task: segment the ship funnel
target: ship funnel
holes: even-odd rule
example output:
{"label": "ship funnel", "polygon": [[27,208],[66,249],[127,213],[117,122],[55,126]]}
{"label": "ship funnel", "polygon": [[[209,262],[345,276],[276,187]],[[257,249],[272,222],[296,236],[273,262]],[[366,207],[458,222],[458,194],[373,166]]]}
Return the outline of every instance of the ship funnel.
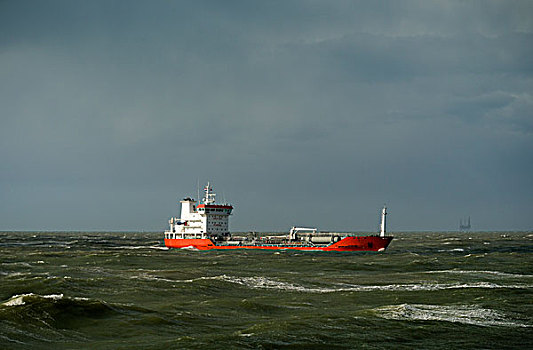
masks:
{"label": "ship funnel", "polygon": [[384,206],[382,210],[381,220],[380,231],[380,235],[381,237],[385,237],[386,231],[386,217],[387,213],[386,210],[386,206]]}

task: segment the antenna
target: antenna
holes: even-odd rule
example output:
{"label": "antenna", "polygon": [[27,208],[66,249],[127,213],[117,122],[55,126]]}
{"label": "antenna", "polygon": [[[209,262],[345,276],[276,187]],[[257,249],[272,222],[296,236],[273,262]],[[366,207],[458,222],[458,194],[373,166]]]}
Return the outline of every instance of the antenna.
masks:
{"label": "antenna", "polygon": [[197,200],[199,205],[200,203],[200,197],[199,192],[200,194],[199,185],[199,178],[197,178]]}
{"label": "antenna", "polygon": [[204,200],[204,204],[210,204],[215,203],[215,198],[216,194],[214,193],[212,193],[212,188],[209,181],[208,180],[207,185],[204,189],[205,195]]}

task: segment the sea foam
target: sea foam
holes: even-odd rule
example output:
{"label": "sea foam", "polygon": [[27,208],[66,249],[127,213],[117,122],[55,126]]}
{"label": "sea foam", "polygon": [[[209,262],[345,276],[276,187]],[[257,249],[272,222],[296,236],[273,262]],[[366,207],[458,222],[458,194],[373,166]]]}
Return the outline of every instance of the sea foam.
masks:
{"label": "sea foam", "polygon": [[193,282],[205,279],[221,280],[222,281],[241,285],[255,289],[274,289],[299,292],[312,293],[356,292],[391,291],[432,291],[454,289],[481,288],[482,289],[522,289],[533,288],[532,284],[499,284],[487,282],[459,283],[432,283],[410,284],[365,285],[349,285],[351,284],[334,285],[330,287],[308,287],[297,284],[270,279],[262,276],[242,277],[223,275],[218,276],[204,277],[191,280],[184,280],[180,282]]}
{"label": "sea foam", "polygon": [[452,305],[448,306],[421,304],[402,304],[398,305],[390,305],[377,308],[372,310],[379,316],[386,319],[412,321],[441,321],[489,327],[492,326],[517,327],[532,327],[532,326],[510,320],[498,311],[478,306],[468,305]]}

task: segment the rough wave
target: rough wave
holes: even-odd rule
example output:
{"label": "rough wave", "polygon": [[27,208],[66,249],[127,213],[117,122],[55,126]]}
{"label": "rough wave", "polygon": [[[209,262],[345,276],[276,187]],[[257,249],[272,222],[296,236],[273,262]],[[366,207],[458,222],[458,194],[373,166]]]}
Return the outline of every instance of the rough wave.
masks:
{"label": "rough wave", "polygon": [[15,295],[0,304],[0,311],[5,319],[10,319],[10,314],[19,318],[23,318],[27,317],[33,320],[42,320],[46,319],[50,321],[62,323],[71,320],[80,320],[84,318],[99,318],[118,313],[129,313],[133,311],[138,311],[142,312],[146,310],[120,304],[109,304],[101,300],[82,297],[68,297],[63,294],[56,294],[42,295],[31,293]]}
{"label": "rough wave", "polygon": [[498,271],[478,270],[438,270],[434,271],[426,271],[422,273],[431,274],[437,274],[441,273],[454,274],[477,275],[485,275],[502,277],[509,278],[533,278],[533,275],[527,274],[526,275],[522,274],[518,274],[502,272]]}
{"label": "rough wave", "polygon": [[163,246],[146,245],[140,246],[126,245],[122,245],[120,246],[114,246],[108,247],[108,249],[119,250],[133,250],[148,249],[167,250],[170,248]]}
{"label": "rough wave", "polygon": [[390,291],[432,291],[452,289],[483,288],[481,289],[502,289],[506,288],[513,289],[522,289],[533,288],[532,284],[508,284],[508,285],[485,282],[463,283],[433,283],[411,284],[366,285],[351,285],[347,284],[337,285],[330,287],[308,287],[292,283],[279,281],[260,276],[250,277],[240,277],[224,275],[205,277],[189,280],[182,280],[182,282],[192,282],[207,279],[219,280],[244,286],[255,289],[277,289],[281,290],[311,293],[357,292]]}
{"label": "rough wave", "polygon": [[[34,302],[39,300],[40,298],[45,299],[59,300],[64,298],[64,294],[58,294],[46,295],[42,296],[31,293],[26,294],[16,295],[12,297],[7,301],[0,305],[7,306],[17,306],[24,305],[28,302]],[[89,299],[83,298],[73,298],[80,300],[87,300]]]}
{"label": "rough wave", "polygon": [[42,295],[30,293],[13,296],[0,304],[0,318],[2,326],[2,331],[0,344],[21,345],[25,348],[32,348],[31,344],[50,344],[68,339],[69,341],[82,342],[88,340],[82,330],[87,327],[91,327],[97,322],[106,322],[114,318],[119,320],[125,317],[131,320],[139,319],[145,314],[151,311],[128,305],[116,304],[109,304],[103,301],[81,297],[68,297],[63,294],[54,294]]}
{"label": "rough wave", "polygon": [[457,305],[447,306],[420,304],[402,304],[398,305],[390,305],[377,308],[373,310],[378,316],[387,319],[406,321],[439,321],[450,322],[488,327],[492,326],[515,327],[531,327],[531,325],[515,322],[506,318],[503,314],[495,310],[469,305]]}

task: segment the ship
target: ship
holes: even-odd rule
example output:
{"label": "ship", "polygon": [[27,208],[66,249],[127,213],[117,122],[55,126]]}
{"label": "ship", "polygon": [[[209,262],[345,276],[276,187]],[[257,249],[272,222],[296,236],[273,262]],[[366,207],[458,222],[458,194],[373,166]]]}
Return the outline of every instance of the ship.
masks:
{"label": "ship", "polygon": [[221,249],[253,249],[276,250],[327,251],[384,251],[392,241],[393,237],[386,234],[386,221],[387,209],[385,205],[381,211],[380,233],[373,235],[360,235],[338,232],[319,232],[316,228],[298,227],[292,227],[286,234],[259,235],[255,233],[247,234],[231,234],[229,230],[229,217],[233,211],[233,205],[226,203],[216,203],[215,194],[209,182],[204,188],[205,196],[199,204],[194,198],[187,197],[180,201],[181,207],[181,214],[179,218],[171,217],[168,222],[170,228],[164,232],[164,245],[169,248],[202,250]]}

